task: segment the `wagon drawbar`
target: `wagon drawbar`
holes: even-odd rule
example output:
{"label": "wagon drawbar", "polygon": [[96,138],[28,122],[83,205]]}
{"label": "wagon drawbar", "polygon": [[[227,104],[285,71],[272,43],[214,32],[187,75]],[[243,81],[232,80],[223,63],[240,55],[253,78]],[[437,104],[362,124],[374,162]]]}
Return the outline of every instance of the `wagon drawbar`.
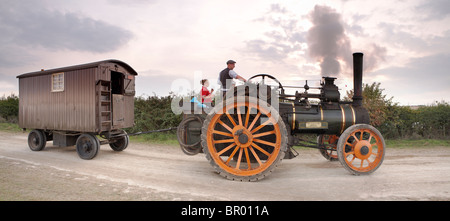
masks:
{"label": "wagon drawbar", "polygon": [[53,145],[61,147],[76,145],[78,155],[83,159],[92,159],[97,155],[100,145],[107,144],[115,151],[122,151],[128,146],[129,140],[128,136],[123,129],[134,126],[134,112],[135,78],[138,74],[133,68],[124,62],[117,60],[106,60],[91,63],[28,73],[17,76],[19,80],[19,127],[26,129],[32,129],[28,136],[28,143],[31,150],[38,151],[44,149],[47,141],[53,141]]}

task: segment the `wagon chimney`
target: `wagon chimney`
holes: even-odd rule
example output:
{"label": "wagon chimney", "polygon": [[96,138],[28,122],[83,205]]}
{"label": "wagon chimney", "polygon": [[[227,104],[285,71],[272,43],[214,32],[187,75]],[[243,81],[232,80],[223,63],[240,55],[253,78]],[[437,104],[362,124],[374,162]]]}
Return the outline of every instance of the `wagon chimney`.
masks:
{"label": "wagon chimney", "polygon": [[362,84],[363,64],[363,53],[358,52],[353,54],[353,59],[354,79],[354,94],[352,99],[353,101],[353,105],[356,106],[362,106],[362,102],[363,98],[362,93]]}

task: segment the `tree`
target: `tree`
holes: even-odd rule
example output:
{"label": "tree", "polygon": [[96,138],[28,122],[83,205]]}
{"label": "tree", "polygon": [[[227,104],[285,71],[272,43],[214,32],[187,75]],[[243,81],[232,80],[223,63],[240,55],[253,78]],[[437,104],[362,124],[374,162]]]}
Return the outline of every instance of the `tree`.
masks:
{"label": "tree", "polygon": [[16,122],[18,117],[19,107],[19,97],[13,94],[12,94],[8,96],[3,95],[0,99],[0,117],[5,119],[7,121],[12,122]]}
{"label": "tree", "polygon": [[[388,118],[392,122],[398,121],[398,115],[391,114],[397,110],[397,104],[392,102],[393,97],[387,99],[383,93],[384,89],[380,88],[380,83],[375,82],[370,85],[365,83],[363,86],[363,90],[362,94],[363,98],[363,106],[368,110],[371,121],[370,124],[375,127],[380,127]],[[344,100],[350,101],[353,96],[353,90],[349,90]]]}

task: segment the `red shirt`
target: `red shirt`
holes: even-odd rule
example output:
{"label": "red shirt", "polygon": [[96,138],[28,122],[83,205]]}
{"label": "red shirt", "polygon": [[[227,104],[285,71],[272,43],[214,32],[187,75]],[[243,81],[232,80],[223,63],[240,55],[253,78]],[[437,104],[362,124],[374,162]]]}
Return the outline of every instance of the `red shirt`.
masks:
{"label": "red shirt", "polygon": [[205,100],[204,96],[207,96],[211,94],[211,92],[206,88],[208,87],[202,86],[201,94],[202,98],[202,103],[210,103],[212,102],[212,98],[206,98]]}

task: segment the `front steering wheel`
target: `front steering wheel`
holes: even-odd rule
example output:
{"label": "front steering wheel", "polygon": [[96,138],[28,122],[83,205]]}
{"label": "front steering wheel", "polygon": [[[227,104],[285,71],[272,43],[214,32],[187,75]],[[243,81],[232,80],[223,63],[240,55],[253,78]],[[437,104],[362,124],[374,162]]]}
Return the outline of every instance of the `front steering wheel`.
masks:
{"label": "front steering wheel", "polygon": [[279,87],[283,92],[284,90],[284,89],[282,85],[279,80],[278,80],[274,77],[272,75],[266,74],[259,74],[255,75],[248,79],[250,81],[252,79],[260,77],[262,78],[262,84],[265,84],[265,79],[266,77],[273,80],[277,83],[278,83]]}

